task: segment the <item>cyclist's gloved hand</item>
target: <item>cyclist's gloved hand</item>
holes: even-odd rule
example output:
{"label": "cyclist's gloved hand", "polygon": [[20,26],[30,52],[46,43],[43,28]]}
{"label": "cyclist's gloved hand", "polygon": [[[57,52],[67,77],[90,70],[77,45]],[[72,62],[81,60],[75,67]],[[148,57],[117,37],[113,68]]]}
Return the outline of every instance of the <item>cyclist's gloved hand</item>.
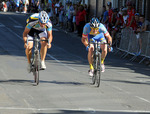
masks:
{"label": "cyclist's gloved hand", "polygon": [[88,51],[89,47],[88,45],[86,48],[86,51]]}
{"label": "cyclist's gloved hand", "polygon": [[109,52],[113,52],[113,47],[109,47]]}
{"label": "cyclist's gloved hand", "polygon": [[112,42],[110,40],[109,42],[109,46],[111,47],[112,46]]}

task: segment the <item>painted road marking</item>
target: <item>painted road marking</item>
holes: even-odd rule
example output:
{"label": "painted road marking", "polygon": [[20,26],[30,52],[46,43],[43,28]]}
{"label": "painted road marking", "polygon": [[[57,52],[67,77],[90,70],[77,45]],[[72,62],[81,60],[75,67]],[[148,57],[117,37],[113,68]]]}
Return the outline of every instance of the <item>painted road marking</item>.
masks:
{"label": "painted road marking", "polygon": [[1,23],[0,24],[0,27],[4,27],[6,26]]}
{"label": "painted road marking", "polygon": [[[64,64],[60,61],[51,55],[49,54],[47,54],[48,56],[59,63],[63,64],[65,66],[70,69],[75,70],[73,71],[80,72],[80,73],[82,72],[78,70],[65,64]],[[131,93],[120,88],[115,87],[117,86],[112,86],[111,84],[111,87],[118,89],[121,91],[125,92],[127,94],[131,94]],[[137,96],[134,96],[137,98],[146,102],[150,103],[150,101],[141,97]],[[23,40],[22,37],[21,37],[11,30],[12,29],[7,28],[7,29],[18,37],[22,40]],[[84,74],[84,73],[83,72],[83,74]],[[149,112],[150,112],[150,111],[149,110]]]}
{"label": "painted road marking", "polygon": [[25,28],[23,26],[17,25],[19,26],[16,25],[13,27],[18,28]]}

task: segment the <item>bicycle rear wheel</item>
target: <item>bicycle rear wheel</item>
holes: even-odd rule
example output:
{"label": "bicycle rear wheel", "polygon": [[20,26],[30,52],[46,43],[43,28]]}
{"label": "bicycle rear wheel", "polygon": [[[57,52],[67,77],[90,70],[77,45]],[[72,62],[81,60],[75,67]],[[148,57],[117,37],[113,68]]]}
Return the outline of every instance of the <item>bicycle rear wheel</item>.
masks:
{"label": "bicycle rear wheel", "polygon": [[34,80],[36,85],[40,84],[39,83],[39,75],[40,65],[40,61],[39,50],[35,56],[34,70],[35,71],[34,76]]}
{"label": "bicycle rear wheel", "polygon": [[97,63],[96,61],[97,66],[96,64],[97,67],[96,78],[96,86],[99,87],[100,85],[101,71],[101,53],[99,52],[97,57],[96,59]]}

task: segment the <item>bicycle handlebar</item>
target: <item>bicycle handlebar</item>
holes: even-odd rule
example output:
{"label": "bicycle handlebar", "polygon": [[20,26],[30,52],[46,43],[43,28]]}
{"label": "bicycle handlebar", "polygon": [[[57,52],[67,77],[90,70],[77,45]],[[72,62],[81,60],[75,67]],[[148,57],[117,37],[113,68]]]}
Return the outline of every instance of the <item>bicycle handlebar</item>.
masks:
{"label": "bicycle handlebar", "polygon": [[93,41],[89,43],[92,44],[96,44],[97,42],[98,45],[103,44],[107,44],[109,46],[110,52],[113,52],[113,48],[112,48],[110,43],[106,43],[102,42],[92,39]]}
{"label": "bicycle handlebar", "polygon": [[48,42],[48,46],[49,44],[49,39],[42,40],[40,39],[27,39],[27,45],[29,41],[38,41],[36,42],[44,41]]}
{"label": "bicycle handlebar", "polygon": [[93,41],[89,43],[91,44],[95,44],[97,42],[99,44],[106,44],[110,46],[110,43],[106,43],[98,41]]}

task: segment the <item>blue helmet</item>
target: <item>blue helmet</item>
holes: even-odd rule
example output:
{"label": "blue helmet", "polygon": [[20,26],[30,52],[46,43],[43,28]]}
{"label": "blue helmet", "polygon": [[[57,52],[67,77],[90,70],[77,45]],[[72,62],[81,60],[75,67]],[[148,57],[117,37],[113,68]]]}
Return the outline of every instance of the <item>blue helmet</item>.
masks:
{"label": "blue helmet", "polygon": [[42,23],[48,23],[49,20],[49,16],[48,15],[45,11],[41,11],[39,14],[39,21]]}
{"label": "blue helmet", "polygon": [[90,22],[90,26],[93,28],[98,28],[100,25],[100,20],[99,22],[98,18],[94,18],[96,17],[92,18]]}

